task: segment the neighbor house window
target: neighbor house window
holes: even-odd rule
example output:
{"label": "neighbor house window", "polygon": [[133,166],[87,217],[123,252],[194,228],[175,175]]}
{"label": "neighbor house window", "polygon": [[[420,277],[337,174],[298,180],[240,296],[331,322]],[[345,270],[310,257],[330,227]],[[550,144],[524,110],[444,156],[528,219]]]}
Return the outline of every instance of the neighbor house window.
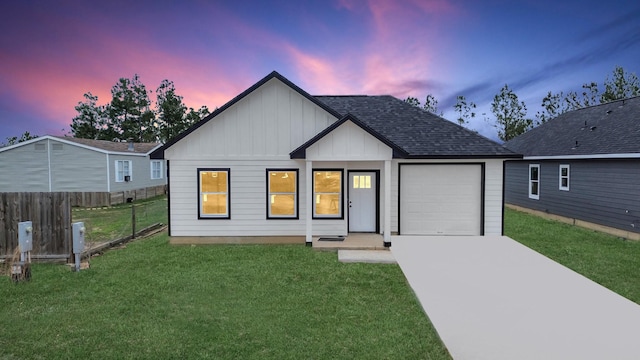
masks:
{"label": "neighbor house window", "polygon": [[199,214],[199,218],[224,219],[230,219],[230,214],[229,208],[230,194],[229,189],[230,169],[198,169]]}
{"label": "neighbor house window", "polygon": [[313,175],[313,218],[343,218],[342,207],[342,184],[343,170],[314,170]]}
{"label": "neighbor house window", "polygon": [[267,169],[267,219],[279,219],[283,218],[298,219],[298,169]]}
{"label": "neighbor house window", "polygon": [[132,161],[128,160],[115,160],[116,178],[116,182],[123,182],[132,180]]}
{"label": "neighbor house window", "polygon": [[568,165],[560,165],[559,168],[559,188],[560,190],[569,191],[570,177],[570,166]]}
{"label": "neighbor house window", "polygon": [[160,160],[152,160],[151,163],[151,179],[162,179],[162,161]]}
{"label": "neighbor house window", "polygon": [[536,164],[529,164],[529,198],[535,199],[539,199],[540,173],[540,165]]}

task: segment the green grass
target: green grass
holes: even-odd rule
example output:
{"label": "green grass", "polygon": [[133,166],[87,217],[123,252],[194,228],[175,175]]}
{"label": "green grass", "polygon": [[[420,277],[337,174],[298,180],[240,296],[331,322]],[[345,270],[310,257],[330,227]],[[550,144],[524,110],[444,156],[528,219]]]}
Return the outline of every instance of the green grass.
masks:
{"label": "green grass", "polygon": [[505,234],[538,252],[554,260],[633,301],[640,304],[640,265],[640,242],[627,240],[610,235],[593,231],[551,220],[547,220],[536,216],[512,210],[505,209]]}
{"label": "green grass", "polygon": [[[116,206],[92,209],[90,208],[74,208],[72,212],[72,218],[73,222],[81,221],[85,223],[85,227],[87,230],[84,241],[92,243],[101,242],[118,239],[132,234],[132,204],[122,204]],[[166,196],[162,196],[135,202],[136,232],[155,223],[167,224],[167,201]]]}
{"label": "green grass", "polygon": [[6,277],[0,277],[0,358],[106,358],[179,359],[205,358],[226,359],[450,359],[397,265],[339,263],[335,252],[318,252],[302,245],[249,245],[171,246],[165,233],[154,237],[129,243],[126,248],[110,251],[92,260],[90,269],[76,273],[61,265],[34,264],[32,281],[14,284]]}

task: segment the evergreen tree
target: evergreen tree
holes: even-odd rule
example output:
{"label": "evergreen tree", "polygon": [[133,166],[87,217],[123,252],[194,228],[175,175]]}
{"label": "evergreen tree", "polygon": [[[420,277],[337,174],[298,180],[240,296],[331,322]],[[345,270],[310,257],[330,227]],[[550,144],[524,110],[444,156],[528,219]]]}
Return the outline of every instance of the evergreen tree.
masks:
{"label": "evergreen tree", "polygon": [[156,135],[156,131],[154,125],[155,117],[154,113],[150,110],[151,103],[146,88],[136,73],[132,79],[120,78],[118,82],[112,88],[111,92],[112,96],[112,100],[107,109],[109,116],[118,135],[114,140],[121,141],[127,141],[131,139],[138,142],[144,142],[155,141]]}

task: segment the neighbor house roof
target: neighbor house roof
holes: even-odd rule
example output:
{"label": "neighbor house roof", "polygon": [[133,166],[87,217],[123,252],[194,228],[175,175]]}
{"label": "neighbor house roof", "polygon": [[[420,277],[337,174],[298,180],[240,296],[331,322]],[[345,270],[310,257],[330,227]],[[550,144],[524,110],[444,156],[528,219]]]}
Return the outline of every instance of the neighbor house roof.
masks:
{"label": "neighbor house roof", "polygon": [[527,158],[535,157],[544,158],[587,158],[640,157],[640,96],[611,102],[567,112],[507,142],[505,146],[514,151],[522,154]]}
{"label": "neighbor house roof", "polygon": [[[276,78],[338,119],[338,124],[350,120],[389,146],[394,150],[394,157],[407,158],[518,158],[522,157],[499,144],[478,134],[431,113],[388,95],[382,96],[312,96],[278,73],[274,71],[245,91],[152,153],[151,158],[164,158],[164,150],[200,127],[271,79]],[[337,127],[335,123],[290,153],[292,158],[304,157],[305,149]]]}
{"label": "neighbor house roof", "polygon": [[122,154],[142,156],[146,156],[155,149],[160,147],[161,143],[133,143],[133,150],[129,150],[130,143],[124,142],[114,142],[105,140],[83,139],[81,138],[45,135],[23,142],[1,148],[0,147],[0,152],[27,145],[44,140],[52,140],[61,142],[95,151],[112,154]]}

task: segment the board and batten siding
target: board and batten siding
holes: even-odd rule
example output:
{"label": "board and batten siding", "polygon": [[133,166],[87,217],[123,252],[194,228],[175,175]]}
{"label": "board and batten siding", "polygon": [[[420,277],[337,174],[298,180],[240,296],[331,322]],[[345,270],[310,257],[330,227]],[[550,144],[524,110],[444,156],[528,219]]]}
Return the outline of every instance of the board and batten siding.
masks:
{"label": "board and batten siding", "polygon": [[[603,159],[601,160],[540,160],[508,161],[506,165],[505,184],[505,199],[506,203],[544,212],[633,232],[640,232],[640,159]],[[540,164],[540,185],[539,200],[528,198],[528,170],[530,164]],[[569,191],[559,190],[559,165],[570,165]]]}
{"label": "board and batten siding", "polygon": [[270,159],[289,159],[289,153],[337,120],[336,118],[275,78],[271,80],[245,97],[165,151],[165,157],[173,163],[182,159]]}
{"label": "board and batten siding", "polygon": [[30,144],[0,152],[0,192],[22,192],[26,191],[39,192],[49,192],[49,167],[48,163],[49,151],[49,142],[46,138]]}
{"label": "board and batten siding", "polygon": [[502,223],[503,213],[502,209],[503,201],[502,183],[503,159],[464,159],[452,160],[448,159],[438,160],[409,160],[397,159],[392,162],[392,166],[391,219],[392,233],[398,233],[398,217],[399,211],[398,207],[399,171],[399,163],[449,164],[463,163],[483,163],[485,167],[484,190],[484,235],[502,235]]}
{"label": "board and batten siding", "polygon": [[314,161],[321,160],[331,160],[340,159],[346,161],[353,160],[357,161],[374,160],[391,160],[393,155],[392,149],[355,124],[350,121],[346,121],[321,139],[306,149],[306,159]]}

